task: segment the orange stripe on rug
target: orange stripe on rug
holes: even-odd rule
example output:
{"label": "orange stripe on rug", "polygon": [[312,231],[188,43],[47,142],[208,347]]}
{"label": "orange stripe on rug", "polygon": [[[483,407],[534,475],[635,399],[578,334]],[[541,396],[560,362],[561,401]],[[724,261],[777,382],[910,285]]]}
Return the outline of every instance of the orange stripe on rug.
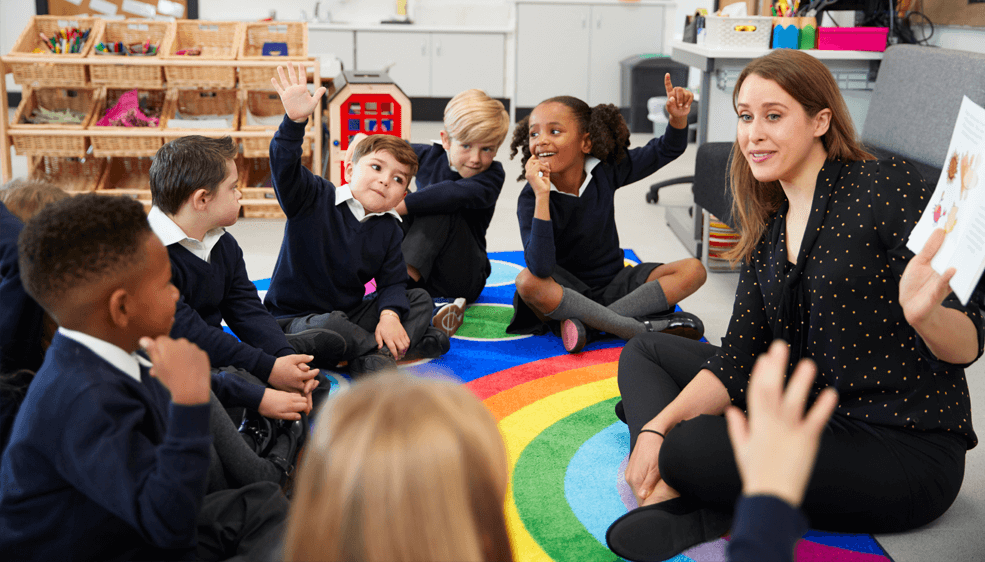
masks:
{"label": "orange stripe on rug", "polygon": [[479,399],[484,401],[488,398],[509,389],[527,382],[560,372],[606,363],[617,362],[623,347],[596,350],[575,355],[563,355],[535,361],[493,373],[469,382],[465,385],[476,394]]}
{"label": "orange stripe on rug", "polygon": [[509,388],[488,398],[483,401],[496,418],[497,422],[514,413],[522,408],[554,394],[582,385],[614,377],[617,373],[617,365],[614,360],[608,362],[571,369],[557,373],[553,375],[545,376]]}

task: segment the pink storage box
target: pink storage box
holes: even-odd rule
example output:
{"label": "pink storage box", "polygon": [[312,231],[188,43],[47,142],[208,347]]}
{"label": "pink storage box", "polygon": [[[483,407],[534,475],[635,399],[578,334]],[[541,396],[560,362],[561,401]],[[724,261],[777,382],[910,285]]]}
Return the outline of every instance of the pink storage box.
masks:
{"label": "pink storage box", "polygon": [[854,27],[848,28],[822,27],[818,30],[818,50],[839,50],[872,51],[883,52],[887,47],[888,27]]}

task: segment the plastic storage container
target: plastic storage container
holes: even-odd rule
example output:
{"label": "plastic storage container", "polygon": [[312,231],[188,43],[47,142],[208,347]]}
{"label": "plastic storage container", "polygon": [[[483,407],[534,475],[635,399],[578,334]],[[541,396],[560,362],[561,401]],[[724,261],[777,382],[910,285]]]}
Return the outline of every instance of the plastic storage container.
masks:
{"label": "plastic storage container", "polygon": [[844,28],[821,27],[817,29],[818,35],[818,50],[845,50],[881,52],[886,51],[888,31],[888,27],[866,27]]}
{"label": "plastic storage container", "polygon": [[744,17],[728,17],[706,16],[705,21],[705,47],[721,49],[769,49],[772,33],[772,22],[773,18],[756,16]]}

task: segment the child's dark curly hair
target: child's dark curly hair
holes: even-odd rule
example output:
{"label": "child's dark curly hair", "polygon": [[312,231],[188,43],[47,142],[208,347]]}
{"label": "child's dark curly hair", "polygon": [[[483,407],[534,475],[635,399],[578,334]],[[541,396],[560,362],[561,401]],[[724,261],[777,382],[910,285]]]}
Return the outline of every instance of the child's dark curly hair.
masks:
{"label": "child's dark curly hair", "polygon": [[142,260],[143,245],[152,232],[141,204],[135,200],[125,197],[90,194],[82,194],[48,205],[25,225],[18,242],[20,271],[25,290],[49,313],[60,306],[70,289],[131,268]]}
{"label": "child's dark curly hair", "polygon": [[[630,132],[618,108],[611,104],[602,104],[592,107],[580,99],[570,96],[558,96],[543,101],[540,105],[548,103],[561,103],[571,110],[580,127],[580,132],[588,132],[592,144],[591,155],[604,162],[618,162],[624,158],[630,145]],[[525,171],[525,166],[531,155],[529,147],[529,115],[516,124],[511,142],[511,160],[518,152],[522,153],[521,166]],[[522,171],[517,181],[523,181],[526,175]]]}

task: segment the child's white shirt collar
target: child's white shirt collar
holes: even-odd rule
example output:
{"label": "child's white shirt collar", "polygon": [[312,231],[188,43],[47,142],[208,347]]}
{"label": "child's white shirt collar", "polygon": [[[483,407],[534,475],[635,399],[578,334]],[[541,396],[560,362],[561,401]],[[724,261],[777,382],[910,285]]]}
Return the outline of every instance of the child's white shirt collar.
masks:
{"label": "child's white shirt collar", "polygon": [[134,353],[129,353],[115,345],[90,335],[81,332],[59,327],[57,332],[87,348],[101,358],[140,383],[141,381],[139,362],[146,362],[145,366],[150,366],[150,362]]}
{"label": "child's white shirt collar", "polygon": [[601,161],[593,156],[589,155],[585,157],[584,170],[586,174],[586,179],[580,187],[577,196],[573,194],[559,191],[552,182],[550,186],[550,190],[566,195],[574,197],[580,197],[584,192],[589,184],[593,180],[592,171]]}
{"label": "child's white shirt collar", "polygon": [[366,213],[365,209],[362,204],[354,198],[348,184],[336,187],[336,207],[345,201],[349,209],[358,222],[362,223],[374,216],[383,216],[388,214],[394,216],[397,220],[402,222],[401,216],[393,209],[384,212]]}
{"label": "child's white shirt collar", "polygon": [[206,262],[211,264],[211,253],[221,237],[225,232],[225,228],[219,227],[208,231],[202,241],[189,237],[174,220],[163,212],[155,205],[148,214],[148,221],[153,231],[161,240],[164,245],[168,246],[177,243],[199,258]]}

